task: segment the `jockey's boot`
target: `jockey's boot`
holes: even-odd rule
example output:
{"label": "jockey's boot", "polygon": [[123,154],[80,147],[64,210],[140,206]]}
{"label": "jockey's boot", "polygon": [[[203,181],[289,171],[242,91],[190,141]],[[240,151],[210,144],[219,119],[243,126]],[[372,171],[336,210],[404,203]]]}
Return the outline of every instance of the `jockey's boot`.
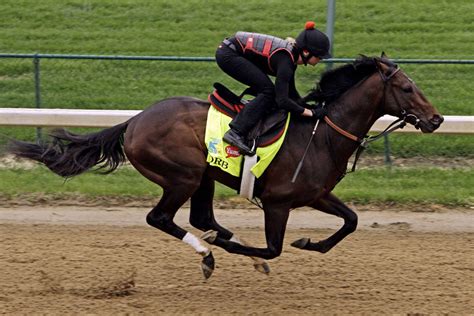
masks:
{"label": "jockey's boot", "polygon": [[223,137],[224,141],[230,144],[239,148],[239,152],[244,155],[251,156],[255,155],[255,151],[251,151],[253,150],[245,143],[245,140],[243,136],[236,130],[231,128],[225,133]]}
{"label": "jockey's boot", "polygon": [[253,150],[247,145],[245,137],[264,115],[266,110],[267,103],[267,97],[263,94],[259,94],[258,96],[246,104],[245,106],[232,121],[229,125],[232,128],[224,135],[223,139],[228,143],[239,148],[241,153],[245,155],[251,156],[255,155],[255,149]]}

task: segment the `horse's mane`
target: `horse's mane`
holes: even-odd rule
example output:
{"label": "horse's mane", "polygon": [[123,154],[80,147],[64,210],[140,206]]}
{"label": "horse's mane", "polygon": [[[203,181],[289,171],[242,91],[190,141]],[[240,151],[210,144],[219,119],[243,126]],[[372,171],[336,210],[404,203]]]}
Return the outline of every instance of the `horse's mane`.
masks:
{"label": "horse's mane", "polygon": [[[352,63],[341,66],[334,69],[327,70],[322,74],[321,79],[315,88],[305,97],[306,101],[315,101],[317,104],[322,102],[329,104],[335,100],[352,87],[375,72],[377,69],[376,60],[381,60],[381,58],[362,56]],[[384,58],[383,62],[388,63],[392,63]]]}

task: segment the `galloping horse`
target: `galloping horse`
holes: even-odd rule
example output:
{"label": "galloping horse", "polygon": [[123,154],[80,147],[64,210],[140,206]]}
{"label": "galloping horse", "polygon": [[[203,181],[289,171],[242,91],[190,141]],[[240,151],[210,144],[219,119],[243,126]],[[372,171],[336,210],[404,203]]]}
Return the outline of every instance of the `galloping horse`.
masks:
{"label": "galloping horse", "polygon": [[[304,237],[292,243],[293,247],[325,253],[356,229],[358,219],[356,214],[331,192],[346,171],[348,161],[376,120],[386,113],[403,119],[426,133],[431,133],[439,127],[443,119],[411,79],[383,54],[382,57],[361,57],[354,62],[325,72],[316,88],[304,98],[308,101],[325,102],[328,111],[327,120],[321,120],[316,134],[311,138],[315,120],[293,116],[282,147],[272,163],[256,183],[256,194],[261,200],[265,221],[266,248],[252,247],[218,224],[213,213],[214,182],[217,181],[235,189],[239,188],[240,180],[214,167],[209,167],[206,161],[207,152],[204,137],[209,102],[189,97],[175,97],[158,102],[126,122],[98,132],[84,135],[73,134],[64,130],[57,130],[52,134],[53,142],[38,144],[13,141],[9,149],[13,154],[41,162],[54,172],[64,177],[75,176],[97,165],[111,172],[127,159],[144,176],[163,188],[162,198],[146,217],[147,223],[187,243],[203,256],[202,265],[204,274],[207,279],[214,269],[214,260],[210,247],[199,238],[175,224],[173,220],[179,208],[190,198],[190,224],[198,229],[207,232],[201,237],[209,243],[223,248],[228,252],[253,257],[257,270],[268,273],[270,268],[264,259],[273,259],[281,254],[287,221],[291,209],[306,206],[340,217],[344,220],[343,226],[329,238],[316,242]],[[295,182],[291,181],[294,171],[307,147],[307,157],[303,162],[300,173]]]}

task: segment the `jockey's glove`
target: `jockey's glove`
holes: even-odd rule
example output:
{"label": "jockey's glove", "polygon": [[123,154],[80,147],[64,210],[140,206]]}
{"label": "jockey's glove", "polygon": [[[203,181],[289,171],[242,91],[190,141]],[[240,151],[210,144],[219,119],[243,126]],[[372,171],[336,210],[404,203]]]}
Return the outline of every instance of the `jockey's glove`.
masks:
{"label": "jockey's glove", "polygon": [[324,118],[327,114],[327,109],[323,107],[319,106],[315,108],[313,108],[311,109],[312,115],[312,117],[319,119],[320,119]]}

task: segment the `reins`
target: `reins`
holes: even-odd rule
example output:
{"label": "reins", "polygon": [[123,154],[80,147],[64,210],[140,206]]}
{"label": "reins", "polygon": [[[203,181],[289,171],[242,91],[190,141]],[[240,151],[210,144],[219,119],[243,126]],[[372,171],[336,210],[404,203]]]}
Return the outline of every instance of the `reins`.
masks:
{"label": "reins", "polygon": [[[347,138],[355,142],[359,143],[351,170],[349,172],[355,172],[357,163],[363,151],[367,148],[369,144],[393,132],[398,129],[401,129],[405,127],[407,123],[407,118],[411,117],[415,119],[415,128],[421,120],[415,115],[409,114],[400,106],[402,116],[390,124],[385,130],[378,134],[373,136],[367,135],[363,138],[356,136],[340,127],[336,124],[327,116],[323,117],[326,124],[338,133]],[[320,120],[318,119],[313,129],[312,134],[302,157],[292,178],[291,182],[294,183],[302,167],[305,158],[311,143],[319,124]],[[385,90],[387,86],[387,82],[397,74],[401,70],[397,66],[388,76],[383,73],[379,67],[378,72],[384,84],[384,100],[386,95]],[[332,158],[335,160],[335,154],[329,143]],[[347,172],[346,170],[341,177],[341,180]]]}
{"label": "reins", "polygon": [[359,158],[363,151],[367,148],[369,144],[379,139],[384,136],[389,134],[398,129],[402,129],[406,124],[406,116],[402,117],[404,118],[400,118],[391,123],[384,131],[376,135],[372,136],[367,136],[363,138],[359,145],[357,149],[352,167],[350,172],[355,172],[357,163]]}
{"label": "reins", "polygon": [[[398,129],[401,129],[405,127],[407,123],[406,121],[408,117],[414,117],[416,122],[415,127],[419,124],[419,118],[412,114],[408,114],[404,109],[401,109],[402,118],[400,118],[391,123],[385,130],[378,134],[373,136],[366,135],[365,137],[361,138],[354,135],[346,131],[338,126],[330,120],[328,116],[325,116],[324,119],[327,124],[337,132],[342,135],[351,140],[359,143],[351,170],[348,172],[355,172],[357,163],[363,151],[367,148],[369,144],[389,134]],[[386,83],[397,74],[401,69],[397,67],[396,69],[387,76],[379,68],[378,71],[381,78],[384,84],[384,100],[386,95],[385,91]]]}
{"label": "reins", "polygon": [[[357,149],[352,167],[349,173],[355,172],[357,163],[363,151],[367,148],[369,144],[379,139],[384,136],[389,134],[398,129],[402,129],[406,124],[406,117],[409,115],[404,115],[403,118],[400,118],[391,123],[385,130],[378,134],[373,136],[366,135],[364,138],[360,138],[344,130],[331,121],[327,116],[324,118],[327,124],[337,132],[342,135],[351,140],[360,143]],[[335,155],[331,148],[331,154],[334,158]],[[344,172],[343,176],[348,173],[348,172]]]}

